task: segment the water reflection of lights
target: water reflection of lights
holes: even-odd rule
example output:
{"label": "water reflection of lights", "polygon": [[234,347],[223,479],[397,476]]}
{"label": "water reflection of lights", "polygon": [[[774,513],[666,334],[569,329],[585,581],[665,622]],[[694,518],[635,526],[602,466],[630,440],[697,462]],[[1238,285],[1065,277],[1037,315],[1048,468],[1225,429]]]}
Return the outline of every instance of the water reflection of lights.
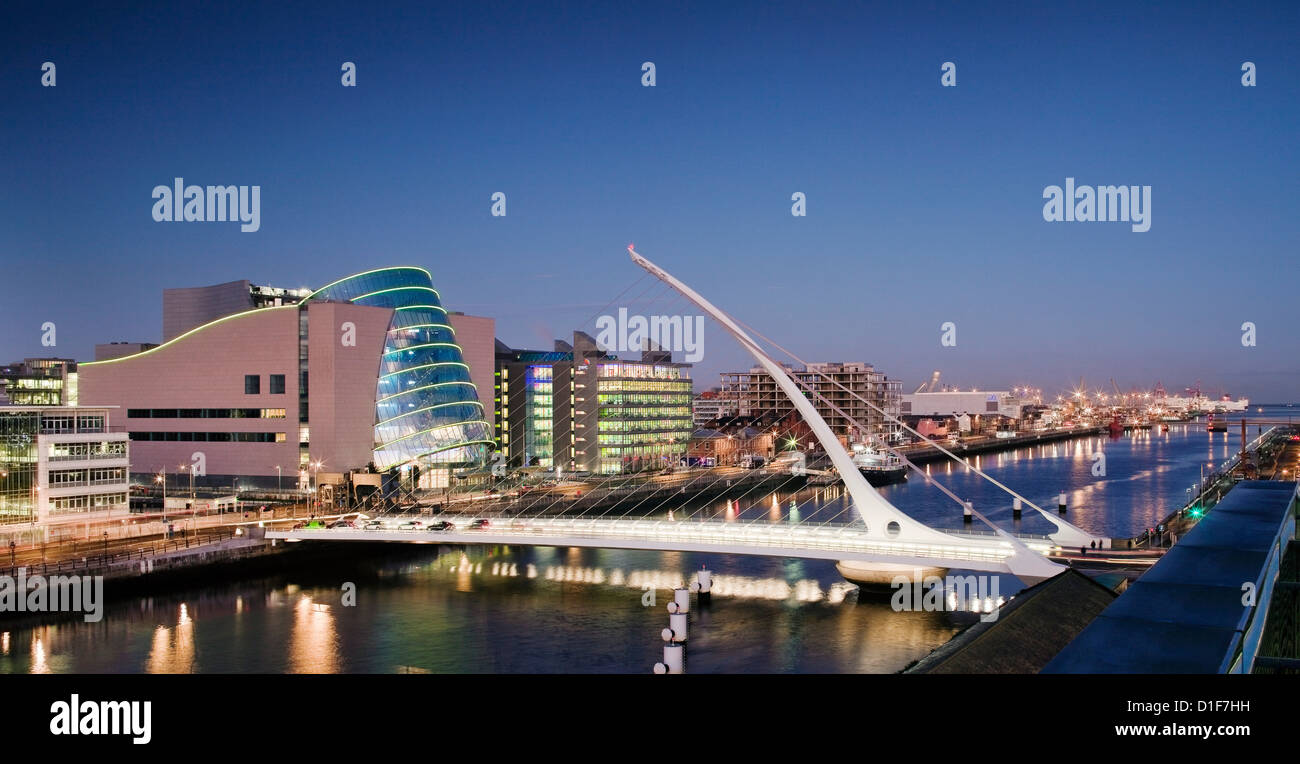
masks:
{"label": "water reflection of lights", "polygon": [[461,553],[459,563],[452,569],[458,571],[456,587],[457,591],[466,592],[472,591],[472,583],[471,578],[473,571],[473,566],[466,555]]}
{"label": "water reflection of lights", "polygon": [[290,670],[295,673],[335,673],[339,670],[334,619],[328,605],[315,602],[305,594],[297,602],[289,648]]}
{"label": "water reflection of lights", "polygon": [[[802,579],[792,585],[783,579],[724,575],[714,574],[711,592],[714,596],[741,599],[760,599],[783,601],[841,603],[847,594],[858,589],[855,585],[837,581],[824,591],[816,580]],[[573,566],[548,566],[541,575],[545,580],[564,583],[577,583],[623,587],[639,590],[652,589],[675,589],[689,584],[680,572],[665,570],[636,570],[625,573],[622,569],[605,570],[601,568]],[[447,567],[448,572],[456,575],[458,581],[467,580],[470,575],[483,573],[481,563],[476,565],[464,559]],[[498,562],[489,567],[487,575],[502,578],[514,578],[520,575],[518,564]],[[524,574],[528,578],[538,577],[537,567],[529,563]]]}
{"label": "water reflection of lights", "polygon": [[185,673],[194,671],[195,665],[194,622],[189,615],[187,605],[181,603],[175,628],[160,625],[154,630],[152,646],[145,668],[147,673]]}
{"label": "water reflection of lights", "polygon": [[957,586],[946,590],[945,602],[949,611],[968,611],[974,613],[991,613],[1005,604],[1006,599],[1000,596],[995,599],[988,596],[981,597],[977,596],[969,597],[959,596]]}
{"label": "water reflection of lights", "polygon": [[47,658],[43,639],[39,637],[32,640],[31,653],[31,673],[38,674],[50,673],[50,669],[47,663]]}
{"label": "water reflection of lights", "polygon": [[0,654],[8,655],[10,648],[10,632],[3,632],[0,636]]}

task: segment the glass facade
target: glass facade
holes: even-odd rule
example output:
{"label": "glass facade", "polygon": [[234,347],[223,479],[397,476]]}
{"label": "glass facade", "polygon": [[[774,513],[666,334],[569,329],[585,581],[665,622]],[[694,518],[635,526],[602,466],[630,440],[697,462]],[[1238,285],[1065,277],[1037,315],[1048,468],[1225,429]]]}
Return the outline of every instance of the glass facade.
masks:
{"label": "glass facade", "polygon": [[41,415],[37,412],[0,412],[0,523],[33,522],[35,513],[34,501],[36,493],[38,464],[37,439]]}
{"label": "glass facade", "polygon": [[597,370],[599,472],[605,474],[632,472],[675,465],[686,455],[693,427],[691,402],[693,395],[689,371],[685,366],[624,361],[601,363]]}
{"label": "glass facade", "polygon": [[[106,413],[62,408],[47,410],[0,409],[0,524],[40,522],[39,500],[46,496],[49,515],[108,511],[127,508],[128,444],[121,434],[110,434]],[[46,453],[48,472],[44,486],[40,481],[42,448]],[[85,434],[102,435],[102,440],[78,437]]]}
{"label": "glass facade", "polygon": [[306,301],[342,301],[394,309],[380,366],[376,399],[375,464],[380,471],[415,460],[423,464],[483,464],[492,441],[490,428],[453,331],[428,271],[413,267],[395,267],[354,275],[315,291]]}
{"label": "glass facade", "polygon": [[554,467],[554,429],[553,422],[554,400],[552,384],[553,374],[552,366],[547,365],[532,365],[526,369],[525,426],[525,451],[529,466]]}
{"label": "glass facade", "polygon": [[19,406],[56,406],[77,404],[77,362],[69,359],[45,358],[41,359],[27,359],[22,362],[0,367],[0,385],[10,405]]}

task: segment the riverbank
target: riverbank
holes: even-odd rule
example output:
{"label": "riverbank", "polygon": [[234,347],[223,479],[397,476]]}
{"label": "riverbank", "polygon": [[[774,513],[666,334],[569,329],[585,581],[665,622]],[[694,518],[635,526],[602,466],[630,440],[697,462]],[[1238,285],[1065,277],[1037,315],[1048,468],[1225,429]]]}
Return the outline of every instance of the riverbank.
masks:
{"label": "riverbank", "polygon": [[[971,455],[1009,450],[1029,445],[1054,442],[1084,436],[1095,435],[1106,431],[1102,426],[1055,429],[1037,432],[1019,434],[1008,437],[982,436],[967,438],[955,443],[944,442],[940,443],[944,449],[960,457]],[[937,447],[927,442],[899,447],[898,452],[913,463],[922,464],[950,458]]]}
{"label": "riverbank", "polygon": [[[267,577],[297,577],[324,564],[333,570],[341,560],[387,559],[403,556],[403,550],[395,550],[392,545],[323,544],[301,545],[271,541],[258,537],[238,537],[189,547],[174,548],[154,554],[121,555],[110,558],[91,558],[0,568],[0,575],[31,581],[35,577],[102,577],[105,602],[109,604],[142,595],[161,595],[186,588],[230,585]],[[32,613],[0,610],[0,623],[5,629],[69,620],[82,620],[81,612]]]}

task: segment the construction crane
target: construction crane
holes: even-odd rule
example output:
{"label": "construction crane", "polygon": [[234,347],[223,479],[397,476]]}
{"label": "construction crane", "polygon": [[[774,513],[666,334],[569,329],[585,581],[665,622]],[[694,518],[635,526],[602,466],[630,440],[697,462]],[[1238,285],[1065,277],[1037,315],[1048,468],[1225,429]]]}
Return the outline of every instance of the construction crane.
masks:
{"label": "construction crane", "polygon": [[914,394],[925,392],[935,392],[935,389],[938,384],[941,374],[941,370],[935,370],[932,375],[931,379],[927,382],[923,382],[914,392]]}

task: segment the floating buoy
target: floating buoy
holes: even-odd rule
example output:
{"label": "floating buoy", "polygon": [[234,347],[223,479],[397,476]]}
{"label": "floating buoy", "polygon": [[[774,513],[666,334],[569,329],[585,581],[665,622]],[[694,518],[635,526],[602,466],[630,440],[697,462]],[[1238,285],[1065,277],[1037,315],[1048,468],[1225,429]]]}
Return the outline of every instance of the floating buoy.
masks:
{"label": "floating buoy", "polygon": [[1019,519],[1022,515],[1022,500],[1019,498],[1015,498],[1013,501],[1013,517]]}

